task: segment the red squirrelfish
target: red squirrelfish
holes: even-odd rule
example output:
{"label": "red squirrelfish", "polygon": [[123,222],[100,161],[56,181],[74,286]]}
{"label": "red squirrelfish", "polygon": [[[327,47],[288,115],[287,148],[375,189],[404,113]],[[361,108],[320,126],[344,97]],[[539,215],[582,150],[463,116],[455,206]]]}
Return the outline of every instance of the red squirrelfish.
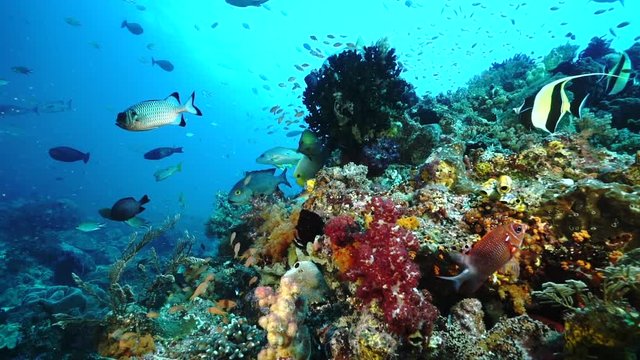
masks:
{"label": "red squirrelfish", "polygon": [[525,224],[517,223],[509,223],[497,227],[486,234],[465,254],[455,253],[451,255],[454,261],[464,267],[464,270],[456,276],[452,277],[441,277],[441,278],[453,281],[456,291],[468,294],[475,292],[491,274],[505,266],[513,257],[522,244],[527,227]]}

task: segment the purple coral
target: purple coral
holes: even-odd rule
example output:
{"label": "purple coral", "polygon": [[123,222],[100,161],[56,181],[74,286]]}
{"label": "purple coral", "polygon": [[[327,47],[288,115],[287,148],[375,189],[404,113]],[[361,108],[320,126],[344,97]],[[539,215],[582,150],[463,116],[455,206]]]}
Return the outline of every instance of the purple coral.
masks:
{"label": "purple coral", "polygon": [[369,175],[377,176],[382,174],[387,168],[391,164],[399,162],[400,156],[399,144],[394,140],[387,138],[380,138],[375,143],[365,146],[363,150],[363,162],[369,167]]}

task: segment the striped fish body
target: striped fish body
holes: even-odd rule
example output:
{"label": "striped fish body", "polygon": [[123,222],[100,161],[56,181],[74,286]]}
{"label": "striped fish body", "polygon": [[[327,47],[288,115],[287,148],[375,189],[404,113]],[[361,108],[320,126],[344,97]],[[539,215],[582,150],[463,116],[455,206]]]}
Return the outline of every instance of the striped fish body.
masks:
{"label": "striped fish body", "polygon": [[624,51],[616,65],[607,73],[610,75],[607,79],[606,90],[607,95],[614,95],[619,93],[625,89],[630,82],[631,75],[632,71],[632,66],[630,58],[627,52]]}
{"label": "striped fish body", "polygon": [[123,112],[119,113],[116,121],[116,125],[124,129],[132,131],[141,131],[150,130],[167,125],[172,125],[187,126],[184,117],[180,114],[187,112],[200,116],[202,114],[198,108],[193,104],[194,100],[194,94],[192,94],[189,100],[183,105],[180,104],[178,93],[176,92],[164,99],[160,100],[151,100],[143,101],[130,107]]}

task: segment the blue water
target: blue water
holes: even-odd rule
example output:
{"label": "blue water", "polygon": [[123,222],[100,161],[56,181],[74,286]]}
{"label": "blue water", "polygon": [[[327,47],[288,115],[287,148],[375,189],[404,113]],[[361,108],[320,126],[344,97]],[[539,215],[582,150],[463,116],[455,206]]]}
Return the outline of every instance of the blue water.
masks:
{"label": "blue water", "polygon": [[[41,102],[73,99],[73,112],[1,118],[0,122],[2,150],[0,192],[4,201],[22,197],[69,198],[78,203],[88,218],[95,217],[97,208],[108,206],[121,197],[149,195],[152,200],[144,216],[152,221],[178,211],[178,195],[183,192],[188,203],[184,214],[203,221],[212,209],[213,193],[228,190],[242,175],[243,171],[264,168],[253,161],[263,150],[274,145],[295,146],[296,138],[285,138],[284,123],[279,125],[268,109],[275,105],[302,110],[303,76],[323,63],[323,59],[310,55],[304,43],[328,56],[343,49],[332,46],[336,42],[371,43],[386,36],[406,68],[405,78],[417,87],[418,94],[454,90],[492,63],[521,52],[537,57],[568,41],[566,32],[576,34],[575,43],[584,46],[592,36],[610,36],[609,27],[617,31],[612,46],[626,49],[640,32],[635,22],[620,30],[614,26],[640,10],[638,2],[602,4],[586,1],[509,2],[478,1],[481,5],[473,6],[471,1],[350,1],[334,0],[312,1],[272,0],[264,7],[236,8],[221,1],[114,1],[4,2],[0,30],[3,35],[0,77],[10,82],[0,89],[0,104],[15,104],[29,107]],[[127,132],[114,125],[116,113],[141,100],[163,98],[176,90],[184,100],[196,90],[196,103],[205,114],[200,118],[187,114],[185,128],[170,126],[147,132]],[[62,144],[91,152],[90,163],[58,163],[48,157],[48,148]],[[144,160],[141,154],[157,146],[184,146],[185,153],[154,162]],[[152,175],[155,170],[184,161],[183,172],[156,184]],[[119,26],[124,19],[141,24],[145,32],[137,37]],[[151,56],[172,61],[176,69],[170,73],[150,64]],[[13,73],[9,68],[21,64],[34,70],[29,76]],[[292,91],[288,77],[295,77],[302,88]],[[71,16],[82,24],[73,27],[63,20]],[[595,10],[613,8],[610,12],[593,16]],[[293,65],[310,64],[302,73]],[[93,48],[89,42],[99,43],[100,49]],[[156,45],[152,51],[146,47],[150,42]],[[297,130],[299,124],[292,124],[289,130]],[[295,119],[292,112],[284,119]]]}

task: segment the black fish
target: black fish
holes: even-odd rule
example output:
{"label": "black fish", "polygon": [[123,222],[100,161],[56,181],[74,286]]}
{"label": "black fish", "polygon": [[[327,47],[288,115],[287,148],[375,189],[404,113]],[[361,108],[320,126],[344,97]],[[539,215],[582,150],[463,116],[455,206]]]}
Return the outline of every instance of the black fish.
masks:
{"label": "black fish", "polygon": [[166,60],[155,60],[152,56],[152,66],[156,64],[165,71],[170,72],[174,70],[174,66],[170,61]]}
{"label": "black fish", "polygon": [[306,249],[307,243],[314,241],[316,236],[323,234],[324,222],[320,216],[316,213],[302,208],[300,212],[298,221],[296,227],[296,232],[294,240],[296,246],[302,249]]}
{"label": "black fish", "polygon": [[99,210],[100,215],[105,218],[116,221],[126,221],[134,217],[146,209],[142,205],[147,204],[150,200],[146,194],[140,200],[136,200],[132,197],[123,198],[119,200],[110,208],[104,208]]}
{"label": "black fish", "polygon": [[121,24],[121,28],[125,28],[126,27],[131,33],[135,35],[139,35],[143,33],[143,28],[137,23],[128,23],[125,19]]}
{"label": "black fish", "polygon": [[49,149],[49,153],[50,157],[56,160],[64,162],[73,162],[82,160],[85,164],[89,161],[90,153],[84,153],[80,151],[73,148],[64,146],[59,146],[61,147],[56,147]]}
{"label": "black fish", "polygon": [[181,147],[161,147],[151,150],[144,154],[144,158],[150,160],[158,160],[169,156],[175,153],[183,153],[183,148]]}

